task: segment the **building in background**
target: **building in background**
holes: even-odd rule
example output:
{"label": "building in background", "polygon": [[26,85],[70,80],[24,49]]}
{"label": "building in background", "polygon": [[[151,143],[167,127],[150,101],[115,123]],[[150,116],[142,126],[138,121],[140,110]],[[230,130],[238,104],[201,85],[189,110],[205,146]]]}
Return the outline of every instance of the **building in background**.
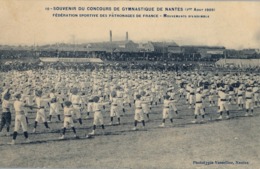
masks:
{"label": "building in background", "polygon": [[145,50],[148,52],[163,53],[168,53],[169,46],[172,49],[180,47],[176,44],[178,43],[172,42],[153,42],[149,41],[146,45],[145,43]]}

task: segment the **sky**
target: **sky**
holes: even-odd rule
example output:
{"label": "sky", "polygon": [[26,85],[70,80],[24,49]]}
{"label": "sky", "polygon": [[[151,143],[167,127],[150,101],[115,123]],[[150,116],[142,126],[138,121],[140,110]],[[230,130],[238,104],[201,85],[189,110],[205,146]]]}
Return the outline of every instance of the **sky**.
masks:
{"label": "sky", "polygon": [[[174,1],[104,1],[46,0],[41,1],[35,0],[0,0],[0,45],[31,45],[35,44],[39,45],[59,43],[82,43],[104,41],[109,41],[109,30],[113,30],[113,40],[124,40],[126,30],[129,34],[129,39],[136,42],[159,41],[174,41],[181,45],[195,45],[224,46],[231,49],[254,48],[260,48],[260,2],[254,1],[245,2],[237,1]],[[207,19],[192,19],[184,18],[180,19],[172,18],[111,18],[107,17],[101,18],[92,18],[52,17],[53,13],[110,14],[110,11],[103,12],[83,11],[48,11],[44,9],[47,7],[111,7],[155,7],[153,8],[162,7],[201,8],[214,8],[215,12],[153,12],[135,12],[134,14],[175,14],[181,15],[196,14],[205,14],[211,17]],[[133,14],[130,12],[119,11],[113,13],[122,14]]]}

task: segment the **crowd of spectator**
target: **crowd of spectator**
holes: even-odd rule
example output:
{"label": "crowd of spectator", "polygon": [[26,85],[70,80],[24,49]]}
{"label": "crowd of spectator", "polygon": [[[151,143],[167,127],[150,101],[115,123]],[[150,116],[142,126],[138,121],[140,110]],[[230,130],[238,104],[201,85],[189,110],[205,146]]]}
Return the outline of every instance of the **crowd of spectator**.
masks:
{"label": "crowd of spectator", "polygon": [[36,57],[35,54],[35,52],[34,51],[24,50],[0,50],[0,59],[19,59],[28,58],[32,58]]}
{"label": "crowd of spectator", "polygon": [[185,64],[181,63],[169,64],[161,62],[126,62],[122,61],[116,62],[105,62],[101,64],[91,63],[65,63],[61,62],[51,63],[43,63],[39,61],[34,63],[30,62],[13,62],[9,64],[1,64],[0,67],[0,71],[6,72],[12,70],[24,71],[29,70],[43,69],[51,67],[52,68],[58,69],[60,70],[69,68],[83,70],[89,69],[93,69],[98,66],[98,67],[105,68],[112,68],[116,70],[120,70],[124,69],[129,70],[150,70],[171,71],[186,71],[195,69],[199,65],[195,63],[191,64]]}
{"label": "crowd of spectator", "polygon": [[75,69],[92,69],[97,65],[92,63],[44,63],[40,62],[39,57],[51,57],[74,58],[99,58],[104,61],[104,64],[98,66],[108,67],[112,67],[115,69],[139,69],[146,70],[153,69],[151,70],[182,71],[187,71],[196,69],[205,70],[210,70],[219,69],[219,71],[225,70],[238,71],[238,70],[249,71],[255,70],[256,71],[260,71],[260,68],[247,68],[243,69],[234,67],[235,68],[217,68],[214,62],[210,61],[203,61],[199,56],[193,55],[189,55],[177,54],[173,55],[160,53],[149,53],[141,52],[137,53],[117,52],[95,52],[73,51],[45,51],[23,50],[0,50],[0,56],[1,60],[0,71],[18,70],[21,71],[32,69],[40,69],[48,67],[52,67],[58,69],[65,69],[68,67]]}

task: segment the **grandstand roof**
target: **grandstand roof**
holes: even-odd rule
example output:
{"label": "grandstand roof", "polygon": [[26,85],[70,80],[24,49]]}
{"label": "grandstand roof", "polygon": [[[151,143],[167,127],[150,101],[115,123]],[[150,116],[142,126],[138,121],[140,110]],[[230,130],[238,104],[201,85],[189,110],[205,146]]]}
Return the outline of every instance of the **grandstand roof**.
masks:
{"label": "grandstand roof", "polygon": [[213,49],[225,49],[225,47],[223,46],[199,46],[189,45],[185,45],[180,47],[187,48],[200,48]]}
{"label": "grandstand roof", "polygon": [[173,46],[178,47],[177,43],[173,42],[148,42],[151,43],[153,46],[158,47],[166,47]]}
{"label": "grandstand roof", "polygon": [[84,57],[78,58],[72,58],[74,57],[68,58],[55,58],[47,57],[49,58],[43,57],[42,57],[39,59],[43,62],[65,62],[70,63],[68,62],[77,63],[103,63],[103,61],[99,58],[82,58]]}

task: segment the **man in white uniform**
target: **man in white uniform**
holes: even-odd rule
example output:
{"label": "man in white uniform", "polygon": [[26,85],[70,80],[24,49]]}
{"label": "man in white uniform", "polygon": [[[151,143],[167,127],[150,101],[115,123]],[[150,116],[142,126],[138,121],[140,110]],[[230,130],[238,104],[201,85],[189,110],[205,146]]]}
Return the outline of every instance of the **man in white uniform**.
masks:
{"label": "man in white uniform", "polygon": [[36,109],[37,109],[35,122],[33,132],[34,134],[36,131],[36,130],[38,122],[42,121],[44,124],[46,128],[50,129],[46,120],[45,107],[46,102],[49,102],[50,100],[51,99],[46,99],[42,98],[42,92],[43,91],[40,90],[36,91],[36,100],[35,98],[36,106],[37,106]]}
{"label": "man in white uniform", "polygon": [[191,109],[193,107],[195,100],[195,92],[194,85],[191,85],[189,91],[190,92],[189,95],[190,95],[189,98],[189,104],[190,104],[189,108]]}
{"label": "man in white uniform", "polygon": [[77,88],[73,88],[72,90],[72,94],[70,98],[70,100],[72,103],[73,107],[75,110],[76,117],[78,120],[81,126],[82,124],[81,111],[81,107],[82,101],[81,96],[78,95],[78,90]]}
{"label": "man in white uniform", "polygon": [[[253,116],[254,107],[253,102],[254,93],[253,92],[251,87],[248,87],[246,90],[245,95],[246,103],[245,107],[246,105],[246,112],[245,116],[249,116],[247,115]],[[251,110],[251,112],[249,115],[249,110]]]}
{"label": "man in white uniform", "polygon": [[9,144],[15,144],[16,138],[18,134],[18,132],[20,128],[21,125],[23,130],[24,134],[25,139],[26,137],[26,142],[30,142],[30,140],[28,138],[27,126],[26,119],[24,113],[23,108],[27,106],[28,105],[26,105],[20,100],[21,98],[21,94],[16,94],[15,97],[16,99],[14,103],[15,117],[15,123],[13,135],[13,139],[11,143]]}
{"label": "man in white uniform", "polygon": [[239,109],[243,109],[244,105],[244,98],[243,100],[244,91],[242,86],[241,85],[238,89],[237,94],[237,103],[239,107]]}
{"label": "man in white uniform", "polygon": [[66,131],[66,130],[68,127],[70,125],[73,131],[75,139],[77,137],[76,132],[76,130],[74,126],[73,117],[72,119],[73,111],[75,110],[71,105],[73,104],[69,101],[65,101],[64,104],[65,105],[64,110],[64,122],[63,126],[62,135],[60,138],[60,139],[64,139]]}
{"label": "man in white uniform", "polygon": [[145,92],[143,92],[142,95],[142,99],[140,100],[144,101],[141,106],[142,106],[142,107],[144,114],[146,114],[148,120],[149,122],[149,112],[150,114],[149,103],[150,101],[149,94]]}
{"label": "man in white uniform", "polygon": [[228,101],[228,94],[226,92],[225,88],[221,88],[221,89],[218,93],[220,101],[219,104],[220,110],[219,108],[220,115],[218,119],[221,120],[222,120],[222,117],[223,111],[226,111],[227,115],[226,118],[229,119],[229,109],[227,101]]}
{"label": "man in white uniform", "polygon": [[104,121],[101,109],[102,109],[105,104],[108,104],[106,103],[99,102],[99,97],[97,96],[96,95],[93,99],[93,109],[94,113],[93,126],[93,131],[90,133],[88,134],[93,135],[95,134],[96,127],[99,123],[101,125],[102,129],[102,133],[104,134],[105,127],[104,126]]}
{"label": "man in white uniform", "polygon": [[133,130],[136,130],[137,124],[138,122],[142,122],[143,126],[143,128],[145,127],[144,114],[142,109],[142,105],[144,102],[145,101],[141,101],[141,95],[137,94],[136,96],[135,107],[135,112],[134,121],[135,119],[134,123],[134,127]]}
{"label": "man in white uniform", "polygon": [[50,103],[50,108],[49,121],[47,122],[51,122],[53,115],[54,115],[56,114],[58,118],[59,121],[61,121],[60,117],[59,106],[58,102],[58,98],[55,93],[55,91],[56,90],[52,89],[50,95],[50,100],[51,98]]}
{"label": "man in white uniform", "polygon": [[202,116],[202,122],[203,122],[205,117],[203,116],[205,116],[205,112],[203,106],[203,97],[202,90],[203,89],[199,88],[198,87],[197,92],[195,96],[195,110],[194,112],[195,116],[195,120],[191,122],[193,123],[196,123],[197,121],[197,116],[200,115]]}
{"label": "man in white uniform", "polygon": [[167,95],[163,98],[165,98],[163,104],[163,109],[162,116],[163,114],[163,119],[162,124],[158,127],[165,127],[165,122],[168,117],[169,117],[170,120],[173,125],[173,113],[174,112],[170,111],[170,108],[171,104],[175,102],[174,100],[170,100],[170,96],[168,95]]}
{"label": "man in white uniform", "polygon": [[120,104],[119,100],[116,96],[116,92],[112,92],[111,95],[111,101],[110,99],[111,103],[110,116],[111,121],[110,124],[111,125],[113,125],[113,117],[117,117],[118,121],[117,125],[118,124],[120,124],[120,111],[121,111],[118,107],[119,103]]}
{"label": "man in white uniform", "polygon": [[258,107],[259,101],[259,87],[256,85],[258,85],[257,82],[253,88],[254,98],[255,107]]}

